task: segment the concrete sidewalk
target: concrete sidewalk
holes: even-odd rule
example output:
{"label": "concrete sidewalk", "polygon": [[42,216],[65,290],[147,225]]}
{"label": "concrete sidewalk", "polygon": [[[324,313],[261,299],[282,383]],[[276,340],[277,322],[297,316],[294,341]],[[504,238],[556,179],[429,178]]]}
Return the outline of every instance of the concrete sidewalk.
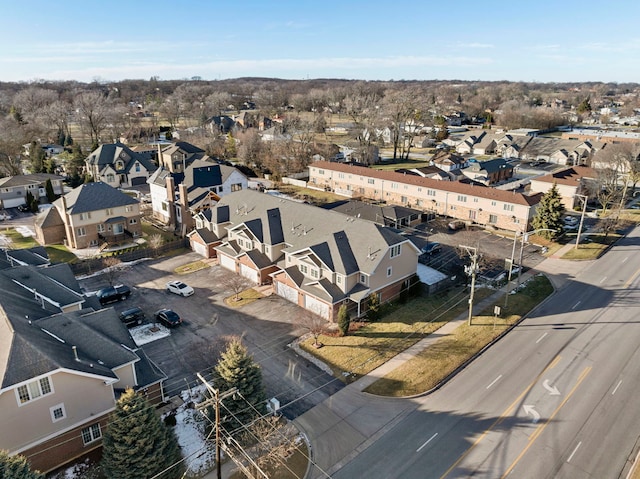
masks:
{"label": "concrete sidewalk", "polygon": [[[367,386],[388,373],[467,321],[468,315],[464,313],[454,320],[449,322],[428,337],[420,341],[360,379],[346,386],[334,395],[297,418],[293,422],[301,433],[305,435],[310,446],[312,463],[306,478],[327,478],[376,440],[417,406],[416,402],[408,399],[376,397],[362,392]],[[556,291],[560,290],[578,273],[589,266],[591,262],[573,262],[560,259],[565,250],[574,246],[570,243],[542,262],[537,267],[522,274],[520,281],[521,285],[537,273],[543,273],[548,276]],[[504,297],[507,292],[515,287],[515,280],[473,306],[474,316]]]}

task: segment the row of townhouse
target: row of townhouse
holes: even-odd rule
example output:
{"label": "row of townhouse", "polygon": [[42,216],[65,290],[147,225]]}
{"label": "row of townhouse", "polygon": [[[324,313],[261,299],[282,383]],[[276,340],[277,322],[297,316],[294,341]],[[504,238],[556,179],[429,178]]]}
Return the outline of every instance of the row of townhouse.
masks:
{"label": "row of townhouse", "polygon": [[443,181],[412,175],[373,169],[365,167],[328,162],[316,162],[309,166],[309,186],[329,190],[346,197],[367,199],[405,206],[474,223],[506,230],[521,231],[527,228],[535,214],[535,209],[541,198],[539,193],[529,195],[486,187],[475,184],[455,181]]}
{"label": "row of townhouse", "polygon": [[11,176],[0,179],[0,206],[3,208],[14,208],[25,204],[28,192],[39,202],[48,202],[46,187],[47,182],[50,181],[54,195],[59,195],[63,194],[64,185],[62,177],[57,175],[44,173]]}
{"label": "row of townhouse", "polygon": [[358,317],[366,313],[368,297],[373,293],[383,302],[396,298],[415,279],[419,250],[412,242],[391,229],[363,219],[348,216],[340,213],[250,190],[242,190],[223,197],[213,208],[200,212],[196,217],[196,229],[189,234],[192,248],[205,256],[218,256],[220,265],[258,284],[272,283],[273,292],[330,321],[335,321],[339,307],[344,303],[352,316]]}
{"label": "row of townhouse", "polygon": [[113,308],[102,308],[95,296],[85,296],[67,264],[50,265],[44,247],[15,253],[11,251],[0,251],[0,289],[4,292],[0,298],[0,449],[25,456],[33,469],[49,472],[100,447],[104,429],[121,393],[130,386],[152,402],[159,405],[164,399],[163,383],[166,376],[136,344]]}

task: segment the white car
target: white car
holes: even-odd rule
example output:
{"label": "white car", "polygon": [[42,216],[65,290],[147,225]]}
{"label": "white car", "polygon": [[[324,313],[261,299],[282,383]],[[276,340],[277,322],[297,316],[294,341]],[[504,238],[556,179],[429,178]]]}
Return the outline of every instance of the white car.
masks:
{"label": "white car", "polygon": [[579,223],[579,219],[573,216],[566,216],[565,218],[564,216],[564,221],[565,225],[576,225]]}
{"label": "white car", "polygon": [[186,297],[194,294],[194,289],[181,281],[176,280],[176,281],[167,282],[166,287],[167,291],[176,294]]}

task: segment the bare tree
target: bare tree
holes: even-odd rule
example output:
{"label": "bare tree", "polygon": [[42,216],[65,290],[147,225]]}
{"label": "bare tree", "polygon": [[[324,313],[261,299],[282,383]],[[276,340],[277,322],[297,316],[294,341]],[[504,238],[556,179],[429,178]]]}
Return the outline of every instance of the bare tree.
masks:
{"label": "bare tree", "polygon": [[239,295],[243,291],[248,288],[251,284],[248,279],[238,274],[230,274],[223,282],[224,285],[234,293],[234,300],[238,301],[241,299]]}
{"label": "bare tree", "polygon": [[113,256],[109,256],[102,259],[102,264],[104,268],[103,273],[106,277],[112,287],[122,273],[122,263],[117,257]]}
{"label": "bare tree", "polygon": [[100,91],[86,91],[78,94],[74,99],[74,104],[80,125],[86,131],[88,131],[92,143],[99,143],[101,134],[107,126],[108,122],[108,116],[112,105],[110,100]]}
{"label": "bare tree", "polygon": [[319,341],[319,336],[327,331],[327,320],[314,312],[307,310],[303,310],[300,315],[299,320],[299,324],[312,335],[314,340],[313,344],[317,349],[323,345]]}
{"label": "bare tree", "polygon": [[162,245],[164,243],[164,239],[161,234],[156,233],[150,236],[148,241],[149,245],[149,246],[154,252],[154,256],[158,256],[158,253],[159,249]]}

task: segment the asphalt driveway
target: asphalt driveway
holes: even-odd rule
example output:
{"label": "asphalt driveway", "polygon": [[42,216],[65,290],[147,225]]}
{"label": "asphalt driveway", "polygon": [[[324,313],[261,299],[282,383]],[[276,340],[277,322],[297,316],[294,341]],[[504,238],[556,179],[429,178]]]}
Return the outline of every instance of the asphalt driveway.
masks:
{"label": "asphalt driveway", "polygon": [[[296,417],[342,388],[343,384],[295,353],[288,345],[306,331],[297,323],[301,311],[299,307],[275,295],[265,297],[239,308],[230,308],[223,300],[234,293],[225,286],[225,279],[232,274],[217,264],[185,275],[174,274],[176,267],[203,259],[194,252],[175,257],[141,262],[129,267],[118,276],[117,281],[129,285],[133,291],[131,297],[124,301],[110,305],[118,311],[134,306],[142,308],[150,319],[159,308],[171,308],[185,320],[182,325],[172,330],[171,336],[144,345],[143,349],[162,369],[169,378],[165,383],[165,395],[174,396],[200,383],[196,376],[197,371],[209,379],[227,339],[234,336],[240,337],[262,369],[267,396],[277,398],[283,408],[281,412],[290,419]],[[178,278],[194,288],[196,294],[185,298],[165,291],[165,282]],[[107,285],[108,279],[105,275],[83,279],[80,284],[89,292]]]}

